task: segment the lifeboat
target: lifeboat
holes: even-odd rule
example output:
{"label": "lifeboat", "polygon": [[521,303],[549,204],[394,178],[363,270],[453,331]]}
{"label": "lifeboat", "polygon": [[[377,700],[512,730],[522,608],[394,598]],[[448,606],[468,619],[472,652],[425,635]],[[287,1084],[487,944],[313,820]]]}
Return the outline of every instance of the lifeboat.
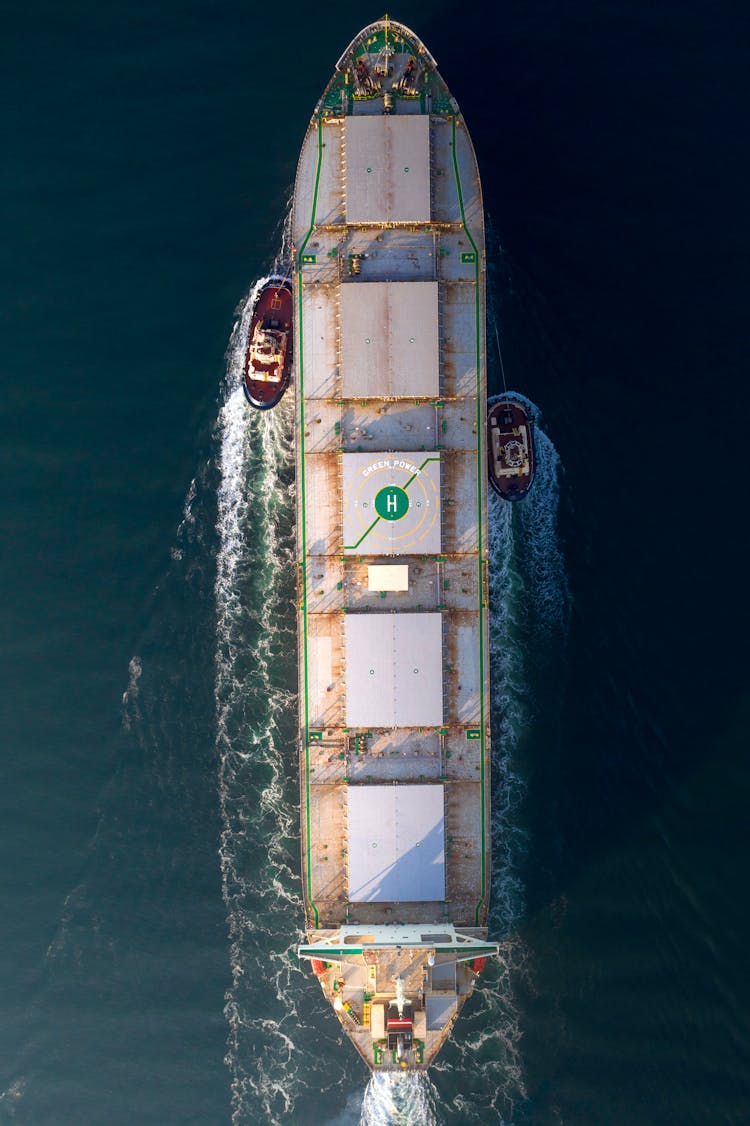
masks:
{"label": "lifeboat", "polygon": [[268,281],[260,290],[253,311],[243,373],[243,383],[246,396],[252,406],[260,410],[267,410],[277,405],[289,384],[292,359],[292,316],[293,304],[291,280],[275,278]]}
{"label": "lifeboat", "polygon": [[521,500],[526,496],[533,482],[535,469],[533,431],[534,417],[519,401],[504,397],[490,405],[487,421],[487,440],[489,480],[493,490],[504,499],[510,501]]}

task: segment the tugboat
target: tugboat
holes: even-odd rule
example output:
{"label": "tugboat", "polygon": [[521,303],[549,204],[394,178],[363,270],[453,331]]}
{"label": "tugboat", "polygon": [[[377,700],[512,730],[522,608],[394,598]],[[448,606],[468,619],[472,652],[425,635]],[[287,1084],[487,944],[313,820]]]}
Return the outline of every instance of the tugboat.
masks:
{"label": "tugboat", "polygon": [[523,499],[529,491],[533,482],[535,469],[533,434],[534,417],[521,403],[505,396],[490,405],[487,421],[487,442],[490,483],[497,494],[509,502]]}
{"label": "tugboat", "polygon": [[292,356],[292,282],[286,278],[272,278],[260,290],[253,312],[243,373],[243,384],[246,396],[252,406],[260,410],[268,410],[277,405],[289,384]]}

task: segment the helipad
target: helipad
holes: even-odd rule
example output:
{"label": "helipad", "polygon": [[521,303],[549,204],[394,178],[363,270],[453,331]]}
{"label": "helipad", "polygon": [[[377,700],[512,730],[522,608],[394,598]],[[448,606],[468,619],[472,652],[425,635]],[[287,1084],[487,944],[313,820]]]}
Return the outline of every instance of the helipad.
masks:
{"label": "helipad", "polygon": [[424,554],[438,554],[441,549],[440,504],[440,452],[421,454],[395,452],[374,454],[343,454],[344,518],[344,553],[370,555],[419,553]]}
{"label": "helipad", "polygon": [[444,717],[443,696],[442,617],[440,613],[402,613],[352,613],[346,615],[344,626],[345,655],[347,672],[346,699],[346,723],[348,728],[389,727],[395,728],[441,726]]}

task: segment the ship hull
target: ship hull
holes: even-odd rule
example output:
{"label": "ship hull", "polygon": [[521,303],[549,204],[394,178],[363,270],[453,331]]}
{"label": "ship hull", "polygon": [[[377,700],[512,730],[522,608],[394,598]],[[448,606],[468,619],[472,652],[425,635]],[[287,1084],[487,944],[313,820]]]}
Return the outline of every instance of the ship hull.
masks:
{"label": "ship hull", "polygon": [[490,872],[490,758],[484,214],[477,162],[465,123],[430,54],[414,33],[386,18],[364,29],[344,52],[310,122],[298,164],[293,208],[298,580],[299,716],[302,870],[308,943],[300,947],[343,1028],[366,1064],[374,1070],[419,1070],[428,1067],[453,1029],[485,958],[499,949],[487,937]]}

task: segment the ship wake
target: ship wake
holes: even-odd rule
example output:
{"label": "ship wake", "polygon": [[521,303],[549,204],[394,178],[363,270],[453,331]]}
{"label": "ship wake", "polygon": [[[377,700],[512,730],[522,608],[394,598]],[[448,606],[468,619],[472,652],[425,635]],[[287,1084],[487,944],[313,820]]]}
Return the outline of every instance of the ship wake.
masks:
{"label": "ship wake", "polygon": [[[527,1099],[522,1052],[522,1020],[520,994],[534,989],[530,955],[517,931],[525,912],[524,867],[530,839],[525,817],[527,760],[537,751],[539,711],[546,706],[549,661],[557,661],[563,653],[570,614],[570,596],[558,532],[560,458],[551,440],[538,424],[536,432],[536,478],[531,492],[521,503],[511,504],[489,493],[489,559],[491,602],[490,631],[492,742],[492,870],[490,936],[500,942],[500,958],[490,962],[448,1043],[427,1076],[372,1076],[361,1106],[360,1126],[459,1124],[514,1121]],[[533,404],[517,395],[530,409],[539,414]]]}
{"label": "ship wake", "polygon": [[[261,280],[240,309],[228,351],[226,389],[216,431],[220,476],[218,499],[216,702],[220,802],[222,814],[221,869],[230,936],[232,979],[226,999],[233,1121],[285,1122],[315,1118],[332,1126],[453,1123],[509,1122],[526,1098],[518,995],[531,970],[517,927],[525,912],[523,870],[527,848],[525,758],[535,747],[536,653],[565,641],[570,601],[557,534],[559,458],[549,438],[537,427],[537,475],[529,496],[517,506],[489,497],[493,772],[491,935],[501,942],[501,957],[489,964],[451,1039],[428,1075],[373,1076],[363,1093],[358,1081],[361,1065],[344,1041],[315,982],[299,968],[293,948],[302,936],[296,740],[296,676],[293,415],[291,392],[272,412],[250,411],[243,398],[241,369],[255,294],[266,279]],[[460,1095],[456,1096],[456,1074],[461,1074]]]}
{"label": "ship wake", "polygon": [[[260,412],[247,406],[242,387],[242,367],[255,297],[268,278],[261,278],[240,308],[227,352],[226,387],[216,431],[219,468],[216,587],[216,743],[219,768],[219,794],[223,825],[220,848],[223,893],[228,917],[232,978],[225,1005],[228,1033],[226,1062],[230,1072],[233,1122],[262,1121],[273,1124],[301,1120],[314,1102],[319,1106],[344,1101],[330,1090],[348,1079],[357,1067],[330,1027],[330,1013],[316,984],[298,965],[295,949],[302,936],[303,907],[299,871],[299,810],[297,768],[297,737],[294,503],[293,397],[291,389],[274,411]],[[271,276],[285,273],[282,261]]]}
{"label": "ship wake", "polygon": [[218,497],[216,701],[220,801],[223,823],[220,850],[223,890],[228,913],[233,981],[227,995],[225,1013],[230,1027],[227,1060],[231,1073],[234,1122],[246,1121],[248,1105],[264,1106],[267,1121],[277,1121],[291,1110],[285,1070],[290,1064],[297,1019],[287,981],[294,968],[287,953],[296,937],[292,921],[302,915],[296,856],[296,794],[293,784],[295,687],[293,599],[294,550],[293,530],[292,411],[288,397],[272,412],[251,411],[244,398],[241,371],[253,305],[265,278],[258,282],[241,309],[227,353],[226,397],[218,421],[220,483]]}

